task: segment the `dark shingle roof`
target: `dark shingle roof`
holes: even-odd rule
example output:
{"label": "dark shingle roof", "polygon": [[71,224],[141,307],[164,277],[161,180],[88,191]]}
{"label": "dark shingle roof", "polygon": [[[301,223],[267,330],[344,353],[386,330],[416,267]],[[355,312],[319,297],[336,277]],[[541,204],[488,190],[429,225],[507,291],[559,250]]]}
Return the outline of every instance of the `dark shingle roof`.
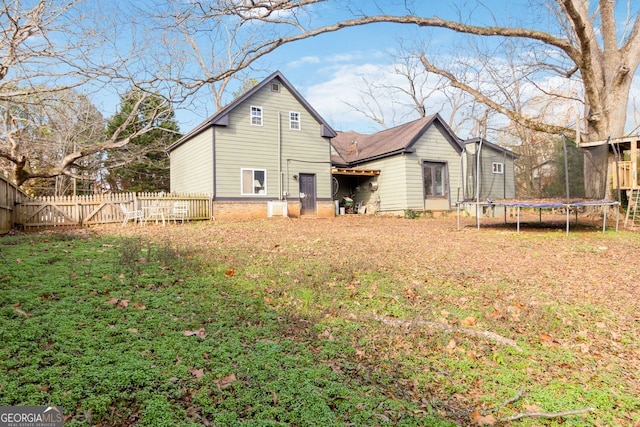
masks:
{"label": "dark shingle roof", "polygon": [[456,151],[461,152],[462,150],[459,140],[438,114],[434,114],[417,120],[369,135],[357,133],[352,131],[346,132],[338,132],[336,137],[331,140],[333,146],[347,165],[405,152],[411,152],[413,144],[423,135],[430,126],[434,125],[438,126]]}
{"label": "dark shingle roof", "polygon": [[[504,147],[502,147],[485,139],[482,139],[482,145],[485,147],[488,147],[511,157],[514,159],[519,159],[520,155]],[[464,145],[473,144],[479,144],[481,140],[478,136],[474,138],[468,139],[462,142]]]}

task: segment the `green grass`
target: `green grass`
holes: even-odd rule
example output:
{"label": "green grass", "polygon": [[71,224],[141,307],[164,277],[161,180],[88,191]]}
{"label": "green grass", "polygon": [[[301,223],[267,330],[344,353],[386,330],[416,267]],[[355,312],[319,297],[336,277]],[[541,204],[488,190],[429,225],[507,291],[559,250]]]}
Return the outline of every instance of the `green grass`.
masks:
{"label": "green grass", "polygon": [[[276,223],[220,223],[220,236],[235,231],[233,238],[215,240],[216,248],[190,246],[175,238],[168,244],[136,237],[85,237],[57,234],[0,237],[0,405],[64,405],[67,425],[320,425],[466,425],[474,409],[501,418],[536,408],[548,412],[594,407],[595,413],[546,420],[525,418],[512,425],[529,426],[625,425],[640,418],[640,406],[634,373],[622,356],[637,353],[640,346],[634,329],[613,329],[620,315],[594,301],[569,303],[554,297],[558,284],[547,282],[531,287],[507,275],[483,276],[482,267],[447,271],[449,252],[419,265],[387,263],[383,269],[366,258],[333,256],[330,242],[319,239],[300,240],[286,248],[270,243],[256,249],[238,237],[249,228]],[[514,338],[522,351],[486,339],[410,324],[413,319],[424,319],[457,328],[483,330]],[[531,245],[527,253],[538,253],[550,236],[486,235],[500,244]],[[598,256],[601,236],[587,244],[572,235],[573,253]],[[394,326],[376,320],[376,316],[407,321],[407,326]],[[522,390],[521,397],[504,405]],[[628,239],[622,233],[610,239]],[[615,245],[609,239],[602,246]]]}
{"label": "green grass", "polygon": [[[321,318],[334,299],[318,291],[318,284],[332,279],[315,266],[303,271],[288,266],[301,289],[297,292],[264,293],[264,287],[282,288],[281,275],[257,268],[260,278],[251,280],[228,273],[225,265],[212,263],[204,255],[187,249],[130,238],[86,238],[52,234],[0,238],[0,257],[3,267],[0,277],[0,405],[64,405],[67,425],[203,425],[205,421],[218,425],[450,425],[426,402],[402,396],[404,374],[357,361],[352,339],[359,327]],[[185,330],[204,334],[186,336]]]}

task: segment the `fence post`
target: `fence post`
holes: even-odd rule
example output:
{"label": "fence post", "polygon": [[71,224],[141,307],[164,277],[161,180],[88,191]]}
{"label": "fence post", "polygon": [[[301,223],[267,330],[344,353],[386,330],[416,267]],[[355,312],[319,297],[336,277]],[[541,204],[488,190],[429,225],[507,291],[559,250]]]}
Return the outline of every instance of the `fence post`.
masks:
{"label": "fence post", "polygon": [[75,208],[77,212],[77,220],[80,227],[83,227],[83,220],[82,203],[79,202],[78,196],[73,196],[75,200]]}

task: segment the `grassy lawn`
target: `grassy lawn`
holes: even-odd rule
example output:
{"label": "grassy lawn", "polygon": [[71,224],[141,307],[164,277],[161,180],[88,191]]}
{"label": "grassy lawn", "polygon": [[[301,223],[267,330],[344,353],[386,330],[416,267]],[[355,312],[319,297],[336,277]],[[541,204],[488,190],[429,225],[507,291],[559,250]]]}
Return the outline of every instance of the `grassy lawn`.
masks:
{"label": "grassy lawn", "polygon": [[640,277],[640,236],[630,232],[598,234],[597,229],[579,229],[566,238],[561,230],[537,230],[516,234],[511,228],[455,229],[455,219],[407,219],[355,217],[330,220],[291,220],[219,221],[167,227],[107,227],[73,232],[7,236],[0,238],[0,405],[64,405],[66,425],[321,425],[523,425],[634,425],[640,418],[640,357],[637,284]]}

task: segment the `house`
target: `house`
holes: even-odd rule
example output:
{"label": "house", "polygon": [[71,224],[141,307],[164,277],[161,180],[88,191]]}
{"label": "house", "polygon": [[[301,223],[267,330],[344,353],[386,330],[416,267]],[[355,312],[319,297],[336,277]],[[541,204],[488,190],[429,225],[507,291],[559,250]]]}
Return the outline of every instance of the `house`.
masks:
{"label": "house", "polygon": [[378,212],[401,215],[407,211],[446,211],[452,209],[456,202],[463,199],[462,153],[464,149],[460,141],[438,113],[399,126],[368,135],[352,132],[340,132],[331,140],[334,183],[334,197],[349,209],[352,202],[355,206],[353,212]]}
{"label": "house", "polygon": [[464,141],[466,155],[465,162],[466,175],[467,179],[465,199],[512,199],[516,197],[515,183],[514,162],[520,155],[487,140],[479,138],[475,138]]}
{"label": "house", "polygon": [[463,157],[463,167],[466,172],[465,200],[475,201],[480,200],[483,205],[464,205],[465,210],[472,215],[503,216],[506,212],[504,206],[494,206],[484,205],[485,201],[500,199],[514,199],[516,195],[515,174],[514,162],[520,155],[482,138],[473,138],[463,142],[466,151]]}
{"label": "house", "polygon": [[332,182],[330,156],[330,139],[337,134],[280,72],[275,72],[253,88],[207,119],[168,148],[170,159],[170,183],[172,192],[195,192],[212,194],[213,214],[216,218],[231,217],[263,217],[274,215],[332,217],[335,211],[332,196]]}

